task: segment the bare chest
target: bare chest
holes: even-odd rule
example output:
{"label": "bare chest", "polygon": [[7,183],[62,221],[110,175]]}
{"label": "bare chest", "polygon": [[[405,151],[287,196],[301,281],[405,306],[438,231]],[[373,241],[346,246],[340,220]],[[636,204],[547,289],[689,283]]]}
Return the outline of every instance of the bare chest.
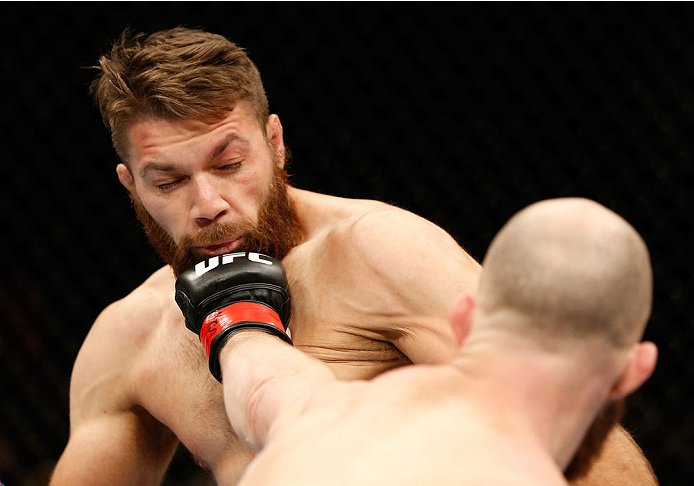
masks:
{"label": "bare chest", "polygon": [[[173,432],[197,460],[225,479],[233,478],[242,472],[253,456],[252,452],[235,434],[227,418],[221,385],[210,374],[206,357],[198,338],[185,327],[183,317],[171,298],[169,310],[162,313],[161,322],[156,324],[134,368],[134,378],[137,400],[150,414]],[[317,284],[315,280],[298,272],[293,274],[291,265],[288,269],[292,295],[292,315],[290,331],[296,347],[328,364],[341,379],[368,379],[390,369],[410,362],[394,346],[375,334],[370,334],[365,323],[380,317],[373,314],[373,306],[367,301],[355,300],[334,286]]]}
{"label": "bare chest", "polygon": [[201,466],[212,471],[218,480],[233,482],[242,473],[254,454],[235,434],[227,417],[224,405],[222,385],[215,380],[209,371],[206,357],[198,338],[185,327],[183,317],[173,312],[168,315],[167,322],[161,322],[143,352],[143,357],[137,365],[133,382],[136,383],[138,401],[150,414],[173,432]]}
{"label": "bare chest", "polygon": [[[355,296],[354,292],[346,292],[338,285],[330,285],[314,282],[310,276],[293,278],[290,266],[288,270],[292,299],[292,315],[289,327],[292,339],[296,347],[326,363],[340,379],[369,379],[387,370],[411,363],[395,346],[374,330],[372,324],[381,323],[390,318],[381,313],[377,303],[373,302],[368,294]],[[354,281],[353,286],[358,286],[359,282]]]}

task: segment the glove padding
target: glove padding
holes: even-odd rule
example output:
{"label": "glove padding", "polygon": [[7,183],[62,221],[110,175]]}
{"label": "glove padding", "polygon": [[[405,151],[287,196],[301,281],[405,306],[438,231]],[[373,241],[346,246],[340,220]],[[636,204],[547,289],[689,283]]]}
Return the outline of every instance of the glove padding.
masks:
{"label": "glove padding", "polygon": [[221,383],[219,355],[223,346],[232,334],[243,329],[255,329],[272,334],[291,344],[291,340],[286,332],[290,319],[291,308],[289,287],[285,271],[280,261],[268,256],[252,252],[238,252],[208,258],[182,273],[176,281],[175,299],[185,318],[186,327],[199,336],[207,355],[211,374]]}

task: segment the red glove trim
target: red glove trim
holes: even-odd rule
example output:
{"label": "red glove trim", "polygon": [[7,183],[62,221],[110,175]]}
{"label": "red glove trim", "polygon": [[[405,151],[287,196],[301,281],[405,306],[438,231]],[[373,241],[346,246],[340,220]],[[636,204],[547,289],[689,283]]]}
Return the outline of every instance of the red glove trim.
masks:
{"label": "red glove trim", "polygon": [[277,313],[272,309],[264,305],[253,302],[238,302],[213,312],[206,317],[201,327],[200,334],[200,339],[209,360],[211,344],[213,340],[222,329],[241,322],[261,322],[270,324],[276,327],[284,333],[286,332]]}

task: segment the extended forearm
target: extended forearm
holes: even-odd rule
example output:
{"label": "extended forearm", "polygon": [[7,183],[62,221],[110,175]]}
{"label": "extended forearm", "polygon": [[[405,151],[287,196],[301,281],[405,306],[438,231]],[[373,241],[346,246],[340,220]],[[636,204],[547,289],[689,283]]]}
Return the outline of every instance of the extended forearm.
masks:
{"label": "extended forearm", "polygon": [[244,331],[238,333],[226,343],[220,354],[220,360],[224,389],[225,405],[229,419],[236,432],[258,451],[263,447],[270,429],[282,413],[289,413],[298,404],[308,399],[315,390],[324,384],[335,381],[336,377],[325,364],[307,355],[277,338],[263,332],[251,331]]}
{"label": "extended forearm", "polygon": [[186,271],[177,279],[175,299],[185,317],[186,327],[198,335],[208,357],[210,370],[214,377],[223,383],[226,409],[231,423],[237,433],[256,449],[263,447],[269,429],[276,421],[280,413],[321,383],[335,380],[334,376],[324,364],[305,355],[293,347],[287,331],[291,310],[288,280],[281,262],[269,256],[251,252],[238,252],[209,258]]}

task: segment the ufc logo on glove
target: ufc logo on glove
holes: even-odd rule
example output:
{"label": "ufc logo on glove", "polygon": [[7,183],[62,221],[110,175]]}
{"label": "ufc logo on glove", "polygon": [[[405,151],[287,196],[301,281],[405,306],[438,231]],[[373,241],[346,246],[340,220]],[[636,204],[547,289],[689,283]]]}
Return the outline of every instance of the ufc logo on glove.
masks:
{"label": "ufc logo on glove", "polygon": [[[268,265],[272,265],[273,263],[270,257],[253,252],[239,252],[222,255],[221,258],[221,264],[224,265],[233,263],[235,258],[245,257],[250,261]],[[209,271],[219,266],[220,262],[220,256],[214,256],[205,261],[197,263],[194,268],[197,278]]]}

